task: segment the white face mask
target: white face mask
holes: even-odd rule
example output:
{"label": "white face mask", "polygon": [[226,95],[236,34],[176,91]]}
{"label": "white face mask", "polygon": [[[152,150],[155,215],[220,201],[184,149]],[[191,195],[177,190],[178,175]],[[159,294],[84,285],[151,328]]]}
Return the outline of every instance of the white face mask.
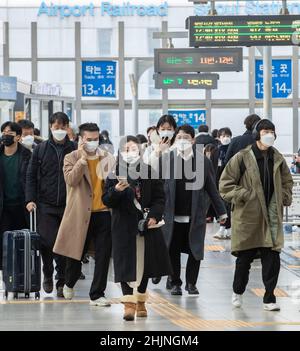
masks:
{"label": "white face mask", "polygon": [[129,151],[131,152],[122,152],[121,155],[124,161],[129,164],[133,164],[137,162],[140,158],[139,152],[133,151]]}
{"label": "white face mask", "polygon": [[95,152],[97,149],[99,145],[99,141],[88,141],[90,142],[86,142],[85,147],[86,151],[89,152]]}
{"label": "white face mask", "polygon": [[229,145],[231,141],[231,138],[229,137],[221,137],[220,140],[223,146],[224,145]]}
{"label": "white face mask", "polygon": [[67,131],[60,129],[57,130],[51,130],[52,134],[55,140],[56,139],[58,141],[63,141],[67,134]]}
{"label": "white face mask", "polygon": [[260,140],[263,145],[267,147],[269,147],[273,146],[275,141],[275,138],[274,134],[270,133],[263,135]]}
{"label": "white face mask", "polygon": [[159,131],[159,134],[161,138],[165,138],[168,137],[169,139],[173,139],[172,138],[174,135],[174,131],[166,130],[162,130],[164,131]]}
{"label": "white face mask", "polygon": [[25,137],[22,137],[22,143],[24,146],[31,147],[33,145],[34,141],[34,137],[31,135],[29,135]]}
{"label": "white face mask", "polygon": [[192,143],[189,141],[184,139],[180,139],[176,141],[176,148],[180,151],[185,151],[191,148],[192,147]]}

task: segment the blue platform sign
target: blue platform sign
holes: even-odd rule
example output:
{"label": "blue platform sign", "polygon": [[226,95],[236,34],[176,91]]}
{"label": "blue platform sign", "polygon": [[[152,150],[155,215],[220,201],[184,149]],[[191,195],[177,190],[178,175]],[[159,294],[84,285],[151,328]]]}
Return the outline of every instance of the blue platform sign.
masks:
{"label": "blue platform sign", "polygon": [[17,79],[16,77],[0,76],[0,100],[11,100],[15,101],[17,97]]}
{"label": "blue platform sign", "polygon": [[116,61],[82,61],[82,97],[105,97],[112,98],[116,97]]}
{"label": "blue platform sign", "polygon": [[[272,62],[272,98],[287,98],[292,92],[292,59],[273,59]],[[263,99],[263,94],[264,90],[263,83],[263,61],[258,59],[257,59],[255,63],[256,68],[255,73],[255,95],[256,99]]]}
{"label": "blue platform sign", "polygon": [[202,124],[206,124],[206,110],[200,110],[196,109],[188,110],[182,109],[184,110],[169,110],[168,113],[172,115],[173,115],[174,119],[176,120],[177,126],[181,126],[185,124],[189,124],[190,125],[195,129],[196,129]]}

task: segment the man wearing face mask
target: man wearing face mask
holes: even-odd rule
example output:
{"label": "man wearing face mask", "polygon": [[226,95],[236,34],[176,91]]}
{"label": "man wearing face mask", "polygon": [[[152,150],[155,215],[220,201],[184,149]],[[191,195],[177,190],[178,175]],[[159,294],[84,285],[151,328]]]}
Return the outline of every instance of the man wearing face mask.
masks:
{"label": "man wearing face mask", "polygon": [[[171,288],[171,295],[182,295],[182,281],[180,277],[181,269],[181,253],[189,254],[186,269],[186,284],[185,288],[191,296],[199,294],[196,284],[198,277],[200,267],[200,263],[204,256],[204,242],[206,227],[207,202],[206,193],[208,194],[217,213],[221,222],[224,222],[227,216],[225,207],[216,187],[215,175],[211,161],[200,152],[199,146],[193,147],[195,140],[195,131],[190,125],[183,125],[177,129],[176,137],[174,145],[174,150],[170,154],[170,160],[166,164],[170,164],[170,172],[168,177],[165,181],[166,205],[164,218],[166,223],[162,228],[169,250],[173,271],[170,282],[167,286],[167,289]],[[197,185],[197,180],[203,183]],[[191,189],[193,182],[195,187]]]}
{"label": "man wearing face mask", "polygon": [[65,299],[72,299],[74,295],[74,287],[81,275],[82,260],[89,249],[92,242],[95,253],[95,266],[92,284],[90,290],[90,305],[95,306],[110,306],[109,301],[105,297],[108,270],[111,254],[111,217],[109,209],[102,203],[102,197],[105,179],[112,169],[114,165],[114,157],[108,152],[99,147],[99,127],[93,123],[86,123],[79,127],[80,135],[79,146],[77,150],[69,154],[65,157],[63,169],[68,191],[67,204],[62,222],[61,223],[53,251],[57,254],[67,257],[66,264],[65,285],[63,291]]}
{"label": "man wearing face mask", "polygon": [[232,304],[236,307],[242,307],[242,296],[247,286],[251,264],[255,257],[261,256],[263,282],[266,290],[263,300],[265,311],[277,311],[281,309],[276,303],[276,298],[274,294],[280,270],[280,251],[284,246],[283,225],[283,206],[291,206],[293,181],[289,169],[283,156],[273,147],[276,137],[274,124],[265,118],[255,125],[253,132],[255,143],[241,151],[232,158],[224,169],[220,181],[220,192],[222,197],[233,205],[232,220],[232,254],[237,257],[233,286]]}
{"label": "man wearing face mask", "polygon": [[69,118],[64,112],[56,112],[50,118],[50,126],[51,134],[48,140],[41,143],[35,147],[28,168],[26,186],[26,197],[27,209],[29,212],[37,207],[37,226],[38,232],[41,236],[41,254],[43,262],[43,271],[44,275],[43,288],[47,294],[53,292],[53,273],[54,271],[53,260],[56,260],[57,281],[56,285],[58,297],[63,297],[63,292],[65,269],[65,257],[54,255],[52,251],[63,215],[66,203],[66,186],[63,174],[63,165],[64,157],[75,149],[74,143],[70,141],[67,135],[67,130],[69,123]]}
{"label": "man wearing face mask", "polygon": [[20,142],[22,143],[22,145],[32,152],[34,148],[35,148],[37,144],[35,143],[34,134],[34,125],[31,121],[27,120],[22,120],[18,122],[19,125],[22,129],[22,134]]}
{"label": "man wearing face mask", "polygon": [[[31,155],[30,151],[23,147],[19,142],[22,132],[21,128],[17,123],[11,122],[6,122],[1,127],[1,131],[2,135],[0,139],[0,271],[2,271],[2,239],[4,231],[23,229],[27,227],[25,203],[25,193],[26,173],[29,160]],[[0,284],[2,283],[2,279],[0,276]]]}

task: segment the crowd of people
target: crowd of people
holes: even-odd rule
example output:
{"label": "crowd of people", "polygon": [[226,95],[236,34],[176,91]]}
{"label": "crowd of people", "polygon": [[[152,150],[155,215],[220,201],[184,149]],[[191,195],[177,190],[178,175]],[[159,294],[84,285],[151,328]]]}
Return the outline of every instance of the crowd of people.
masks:
{"label": "crowd of people", "polygon": [[[232,131],[227,127],[215,130],[210,135],[208,126],[201,125],[196,136],[194,128],[188,125],[177,126],[175,119],[170,115],[163,115],[155,126],[149,127],[146,135],[126,136],[121,139],[116,157],[108,132],[100,130],[96,123],[84,123],[77,128],[71,125],[68,116],[60,111],[50,117],[50,137],[43,142],[31,121],[7,122],[1,126],[0,159],[0,244],[2,248],[2,233],[28,227],[28,212],[37,211],[37,229],[41,239],[40,251],[43,263],[43,288],[46,293],[52,293],[54,286],[54,270],[56,270],[56,289],[58,298],[73,299],[77,281],[82,278],[82,264],[87,254],[95,259],[95,267],[89,294],[91,306],[110,306],[109,298],[105,295],[110,258],[113,257],[115,281],[121,285],[125,321],[133,320],[137,317],[147,317],[146,301],[149,278],[156,285],[166,276],[166,287],[172,295],[182,296],[181,263],[181,253],[186,253],[188,257],[185,273],[185,290],[192,295],[198,295],[197,283],[201,261],[204,257],[204,245],[207,222],[217,221],[220,227],[214,237],[220,240],[231,239],[233,255],[237,257],[233,285],[232,305],[241,307],[243,294],[246,288],[252,261],[256,258],[261,257],[263,282],[266,290],[263,300],[265,311],[279,310],[274,293],[280,269],[280,251],[283,247],[283,206],[291,205],[293,181],[290,170],[282,154],[273,146],[276,138],[275,124],[256,115],[249,115],[244,122],[246,130],[243,135],[232,138]],[[0,270],[2,270],[2,250],[0,250]]]}

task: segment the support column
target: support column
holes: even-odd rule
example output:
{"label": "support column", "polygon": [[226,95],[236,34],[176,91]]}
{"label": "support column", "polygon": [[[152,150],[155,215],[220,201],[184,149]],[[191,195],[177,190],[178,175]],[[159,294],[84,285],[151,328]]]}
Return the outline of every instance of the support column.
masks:
{"label": "support column", "polygon": [[263,117],[272,120],[272,49],[269,45],[269,47],[264,47],[263,58],[263,64],[264,90],[264,112]]}
{"label": "support column", "polygon": [[293,92],[292,96],[293,110],[293,151],[295,154],[298,150],[300,145],[299,144],[299,61],[298,57],[299,53],[299,49],[298,46],[293,46],[293,65],[292,69],[293,81]]}
{"label": "support column", "polygon": [[119,136],[124,136],[125,134],[125,59],[124,36],[124,22],[118,22],[118,44],[119,42],[118,53],[119,58],[118,63],[118,72],[119,92]]}
{"label": "support column", "polygon": [[82,89],[82,69],[81,48],[81,23],[79,22],[75,22],[75,85],[76,83],[75,101],[76,117],[73,122],[77,125],[81,125],[81,111]]}
{"label": "support column", "polygon": [[38,81],[38,67],[37,58],[38,54],[37,47],[37,22],[32,22],[31,25],[31,78],[32,82],[34,81]]}

